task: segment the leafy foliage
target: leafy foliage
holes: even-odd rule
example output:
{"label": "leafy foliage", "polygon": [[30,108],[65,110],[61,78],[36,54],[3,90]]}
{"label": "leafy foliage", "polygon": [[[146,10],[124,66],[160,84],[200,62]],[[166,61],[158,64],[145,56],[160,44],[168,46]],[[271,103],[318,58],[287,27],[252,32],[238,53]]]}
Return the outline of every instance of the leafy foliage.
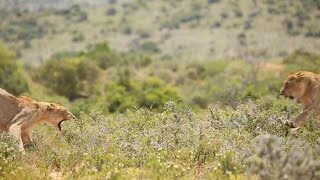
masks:
{"label": "leafy foliage", "polygon": [[27,92],[29,89],[26,78],[25,78],[21,67],[18,63],[16,59],[16,56],[14,52],[8,49],[4,46],[0,45],[0,82],[1,88],[3,88],[12,93],[16,94],[20,94],[24,92]]}
{"label": "leafy foliage", "polygon": [[170,100],[178,100],[179,98],[177,92],[172,88],[166,86],[163,81],[157,78],[150,78],[142,82],[129,80],[128,77],[122,77],[119,81],[115,82],[111,82],[107,84],[105,88],[106,94],[106,100],[109,104],[108,108],[110,113],[117,112],[125,112],[129,108],[133,106],[149,108],[160,109],[162,108],[164,103]]}
{"label": "leafy foliage", "polygon": [[87,20],[87,13],[81,9],[82,8],[78,5],[74,5],[68,9],[60,10],[56,11],[56,14],[59,15],[63,16],[68,20],[75,22],[79,22]]}
{"label": "leafy foliage", "polygon": [[[319,171],[317,148],[319,144],[320,125],[315,117],[310,117],[310,121],[294,135],[283,122],[295,116],[300,110],[300,106],[284,98],[277,98],[276,95],[281,85],[281,77],[291,68],[304,67],[313,71],[319,55],[303,52],[295,52],[280,62],[261,64],[243,60],[210,60],[176,63],[162,59],[155,59],[146,54],[118,53],[110,49],[106,43],[91,46],[87,52],[70,52],[58,54],[36,68],[28,67],[33,79],[58,95],[52,99],[57,100],[63,96],[67,97],[72,105],[70,109],[79,118],[75,121],[63,123],[63,132],[54,136],[51,128],[43,125],[36,129],[34,139],[36,143],[26,147],[27,155],[22,157],[10,146],[16,144],[5,136],[1,136],[0,175],[10,179],[18,177],[29,178],[89,178],[100,179],[104,178],[173,179],[207,178],[212,179],[247,179],[251,178],[272,179],[293,179],[316,178]],[[6,49],[1,51],[1,59],[14,59],[14,53]],[[30,167],[38,169],[27,175],[24,170]]]}
{"label": "leafy foliage", "polygon": [[90,92],[91,92],[99,72],[97,66],[89,60],[85,60],[81,58],[68,58],[64,59],[54,59],[46,61],[43,65],[38,68],[38,71],[33,74],[34,80],[38,81],[58,94],[66,97],[72,100],[81,97],[85,97],[89,96]]}
{"label": "leafy foliage", "polygon": [[[307,146],[308,138],[302,134],[293,139],[287,132],[288,128],[280,122],[287,119],[287,112],[281,112],[282,108],[296,109],[296,106],[283,99],[271,98],[265,101],[272,104],[266,106],[265,102],[243,102],[241,106],[234,110],[230,107],[223,109],[213,107],[201,113],[195,114],[190,107],[182,105],[180,109],[174,101],[168,101],[163,108],[163,112],[156,112],[145,108],[133,110],[128,109],[125,113],[105,116],[101,112],[93,110],[89,113],[83,114],[75,121],[63,124],[63,133],[53,136],[49,133],[52,129],[44,127],[37,129],[34,139],[37,143],[27,149],[27,158],[29,162],[21,163],[21,167],[25,168],[30,163],[39,168],[39,173],[31,176],[35,177],[42,172],[47,172],[47,166],[54,172],[64,172],[63,177],[68,178],[88,177],[101,178],[106,176],[114,178],[141,178],[145,179],[154,178],[217,178],[224,179],[258,177],[263,179],[272,178],[282,178],[289,177],[294,179],[316,175],[318,171],[318,161],[311,152],[316,149],[312,146]],[[14,163],[22,161],[22,157],[18,156],[10,162]],[[314,127],[316,122],[311,122],[307,125]],[[10,140],[2,139],[6,143],[10,143]],[[23,172],[19,172],[12,177],[18,176]],[[8,169],[7,165],[3,163],[3,167]],[[302,131],[309,131],[307,128]],[[6,170],[5,175],[9,175]]]}
{"label": "leafy foliage", "polygon": [[[280,143],[278,137],[267,135],[259,137],[256,155],[252,159],[252,164],[251,173],[257,174],[262,179],[297,179],[295,180],[304,179],[318,179],[320,170],[320,163],[318,159],[314,159],[311,148],[309,144],[304,144],[301,142],[295,142],[291,139],[290,141],[293,147],[291,151],[287,153],[281,147],[284,143]],[[319,154],[316,155],[319,156]]]}
{"label": "leafy foliage", "polygon": [[111,66],[113,66],[118,64],[122,61],[121,60],[118,54],[112,50],[111,49],[106,43],[101,43],[92,46],[87,53],[84,53],[84,55],[88,58],[93,60],[96,61],[100,68],[105,69]]}

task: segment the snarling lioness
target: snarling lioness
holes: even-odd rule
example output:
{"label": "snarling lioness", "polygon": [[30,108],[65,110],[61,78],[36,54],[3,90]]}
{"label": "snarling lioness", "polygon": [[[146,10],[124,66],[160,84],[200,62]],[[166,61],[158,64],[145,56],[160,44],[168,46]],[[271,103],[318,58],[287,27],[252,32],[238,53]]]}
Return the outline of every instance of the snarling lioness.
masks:
{"label": "snarling lioness", "polygon": [[280,92],[280,95],[293,99],[301,101],[303,109],[301,113],[295,118],[291,120],[286,122],[287,125],[292,128],[297,128],[302,126],[307,120],[310,113],[315,113],[316,115],[320,115],[320,75],[312,72],[306,71],[297,71],[299,72],[291,73],[284,82],[283,86]]}
{"label": "snarling lioness", "polygon": [[55,103],[41,102],[35,100],[29,97],[25,96],[16,97],[10,94],[6,91],[0,88],[0,131],[7,131],[11,135],[17,140],[19,141],[19,150],[24,152],[24,145],[32,142],[32,130],[34,126],[40,123],[45,122],[53,126],[58,130],[61,131],[61,123],[66,120],[74,119],[76,117],[71,113],[63,106]]}

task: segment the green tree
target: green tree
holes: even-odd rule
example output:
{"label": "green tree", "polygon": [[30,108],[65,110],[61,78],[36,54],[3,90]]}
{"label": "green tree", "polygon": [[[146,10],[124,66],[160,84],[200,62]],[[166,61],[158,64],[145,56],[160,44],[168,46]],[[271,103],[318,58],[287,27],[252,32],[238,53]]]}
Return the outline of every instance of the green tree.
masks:
{"label": "green tree", "polygon": [[138,108],[140,107],[151,108],[159,110],[163,108],[164,103],[170,100],[176,100],[180,99],[179,95],[174,88],[169,87],[161,80],[157,78],[153,77],[141,82],[122,77],[120,80],[107,83],[105,88],[106,94],[106,100],[108,103],[108,108],[110,112],[125,112],[126,109],[134,106]]}
{"label": "green tree", "polygon": [[21,93],[29,91],[29,87],[25,78],[22,71],[23,71],[20,65],[17,61],[15,52],[12,51],[2,45],[0,45],[0,86],[8,91],[14,94],[21,94]]}
{"label": "green tree", "polygon": [[98,64],[100,68],[105,69],[106,69],[111,66],[115,65],[121,62],[121,60],[117,53],[112,50],[106,43],[101,43],[95,45],[88,50],[90,51],[84,54],[82,54],[86,57],[93,60],[94,61]]}
{"label": "green tree", "polygon": [[37,81],[44,85],[58,94],[66,97],[70,100],[72,100],[83,97],[88,97],[92,89],[95,84],[99,71],[95,63],[89,60],[81,58],[66,58],[64,59],[52,59],[47,61],[39,67],[37,72],[33,74],[33,78]]}

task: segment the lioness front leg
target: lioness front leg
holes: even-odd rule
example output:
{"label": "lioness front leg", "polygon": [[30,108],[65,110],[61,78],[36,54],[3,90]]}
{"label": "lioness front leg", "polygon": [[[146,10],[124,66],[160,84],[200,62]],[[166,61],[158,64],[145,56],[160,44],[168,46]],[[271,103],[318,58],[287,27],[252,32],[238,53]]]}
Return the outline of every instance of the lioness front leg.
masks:
{"label": "lioness front leg", "polygon": [[309,112],[304,111],[302,112],[295,118],[286,122],[287,125],[291,128],[295,128],[299,127],[307,121],[308,113]]}
{"label": "lioness front leg", "polygon": [[31,141],[31,137],[28,137],[28,133],[22,132],[22,129],[23,123],[27,121],[27,119],[31,119],[30,114],[32,114],[32,112],[30,109],[26,108],[27,109],[24,109],[13,118],[12,122],[15,122],[9,128],[9,134],[11,134],[18,142],[18,147],[19,151],[21,151],[24,155],[25,153],[25,151],[23,145],[22,137],[22,133],[26,133],[23,136],[24,140],[29,141]]}
{"label": "lioness front leg", "polygon": [[23,153],[24,155],[25,151],[23,145],[23,143],[21,137],[21,126],[17,124],[14,124],[10,126],[9,129],[9,133],[17,142],[18,140],[18,147],[19,151]]}
{"label": "lioness front leg", "polygon": [[32,143],[32,138],[30,133],[25,131],[26,132],[22,132],[21,134],[21,138],[24,146],[25,145]]}
{"label": "lioness front leg", "polygon": [[286,122],[287,125],[291,128],[296,128],[300,127],[305,124],[308,120],[309,115],[313,113],[314,113],[316,108],[313,109],[309,108],[311,109],[307,109],[301,112],[297,117],[292,120]]}

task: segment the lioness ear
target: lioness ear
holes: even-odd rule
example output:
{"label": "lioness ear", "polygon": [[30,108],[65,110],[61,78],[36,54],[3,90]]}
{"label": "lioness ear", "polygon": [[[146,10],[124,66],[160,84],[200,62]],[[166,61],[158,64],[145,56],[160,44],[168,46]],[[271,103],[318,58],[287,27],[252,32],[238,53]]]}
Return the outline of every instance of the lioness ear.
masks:
{"label": "lioness ear", "polygon": [[55,107],[51,102],[48,106],[47,104],[47,110],[51,111],[54,110],[54,106]]}

